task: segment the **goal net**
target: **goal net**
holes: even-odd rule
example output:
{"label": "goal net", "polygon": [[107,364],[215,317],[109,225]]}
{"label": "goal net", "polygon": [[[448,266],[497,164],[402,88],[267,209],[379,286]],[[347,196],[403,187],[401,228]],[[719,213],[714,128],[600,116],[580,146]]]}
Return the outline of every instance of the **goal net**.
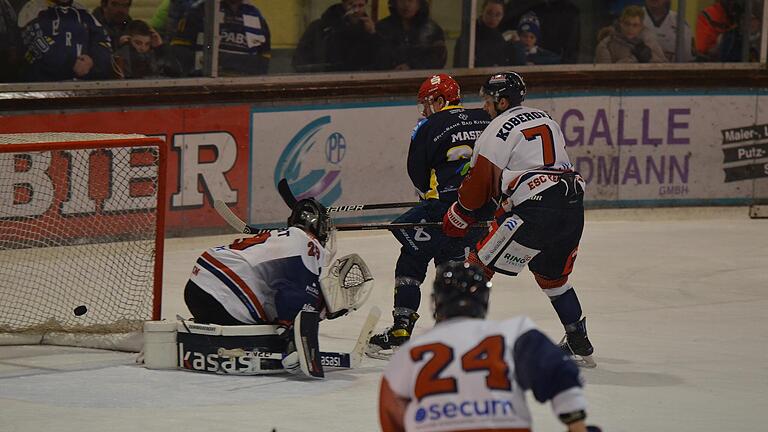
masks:
{"label": "goal net", "polygon": [[142,322],[160,317],[164,218],[165,148],[163,140],[136,135],[62,133],[0,135],[0,344],[30,344],[43,343],[135,351],[140,350]]}

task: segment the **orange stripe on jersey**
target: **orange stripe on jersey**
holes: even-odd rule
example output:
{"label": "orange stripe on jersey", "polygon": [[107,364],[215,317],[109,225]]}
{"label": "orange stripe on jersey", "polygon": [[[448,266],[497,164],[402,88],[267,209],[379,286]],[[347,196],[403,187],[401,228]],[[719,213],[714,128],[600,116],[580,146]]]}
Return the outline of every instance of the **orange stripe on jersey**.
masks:
{"label": "orange stripe on jersey", "polygon": [[232,270],[224,264],[216,259],[207,252],[203,252],[202,256],[204,259],[212,264],[230,277],[233,282],[242,290],[251,301],[257,310],[262,319],[269,320],[262,305],[254,293],[246,283]]}
{"label": "orange stripe on jersey", "polygon": [[564,275],[563,277],[557,279],[551,280],[553,279],[547,279],[537,273],[533,273],[535,279],[539,286],[543,289],[547,289],[558,288],[565,285],[568,280],[568,275]]}
{"label": "orange stripe on jersey", "polygon": [[379,405],[379,418],[382,432],[405,432],[404,419],[407,402],[408,400],[400,397],[394,393],[389,384],[387,379],[383,377],[380,384]]}
{"label": "orange stripe on jersey", "polygon": [[463,181],[458,191],[459,203],[465,208],[469,210],[474,210],[480,208],[492,199],[500,196],[500,182],[502,170],[487,159],[479,154],[475,164],[471,169]]}

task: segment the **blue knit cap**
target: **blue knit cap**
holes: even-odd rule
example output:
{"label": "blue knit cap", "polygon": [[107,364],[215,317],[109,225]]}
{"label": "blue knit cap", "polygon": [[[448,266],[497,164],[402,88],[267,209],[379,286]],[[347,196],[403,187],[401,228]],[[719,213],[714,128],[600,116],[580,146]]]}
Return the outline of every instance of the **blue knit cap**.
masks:
{"label": "blue knit cap", "polygon": [[518,32],[526,32],[533,33],[537,39],[541,39],[540,22],[538,18],[535,13],[529,12],[522,16],[519,22],[517,29]]}

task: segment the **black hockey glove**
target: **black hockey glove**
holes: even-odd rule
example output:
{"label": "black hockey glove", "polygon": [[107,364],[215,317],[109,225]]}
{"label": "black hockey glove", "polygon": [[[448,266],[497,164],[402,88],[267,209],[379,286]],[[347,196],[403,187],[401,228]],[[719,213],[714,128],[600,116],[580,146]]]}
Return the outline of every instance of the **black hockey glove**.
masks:
{"label": "black hockey glove", "polygon": [[632,50],[631,53],[635,56],[639,63],[647,63],[651,60],[652,54],[651,50],[644,42],[640,41]]}

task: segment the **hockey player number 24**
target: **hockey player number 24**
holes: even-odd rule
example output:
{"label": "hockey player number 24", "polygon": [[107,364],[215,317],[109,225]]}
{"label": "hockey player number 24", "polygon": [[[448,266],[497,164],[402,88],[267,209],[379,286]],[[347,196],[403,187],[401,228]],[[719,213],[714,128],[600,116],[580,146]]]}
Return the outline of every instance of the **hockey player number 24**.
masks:
{"label": "hockey player number 24", "polygon": [[[441,343],[433,343],[414,347],[410,351],[410,357],[414,362],[421,361],[426,356],[430,357],[418,373],[415,385],[415,396],[419,400],[427,396],[448,393],[454,393],[458,392],[457,381],[454,377],[440,377],[441,373],[456,359],[453,348]],[[504,359],[504,338],[500,335],[488,336],[461,357],[461,369],[465,372],[488,371],[485,381],[488,389],[511,391],[511,383],[508,376],[509,368]]]}
{"label": "hockey player number 24", "polygon": [[549,126],[544,124],[526,129],[520,131],[528,141],[532,141],[537,138],[541,138],[543,155],[544,166],[551,166],[555,164],[556,160],[553,134]]}

